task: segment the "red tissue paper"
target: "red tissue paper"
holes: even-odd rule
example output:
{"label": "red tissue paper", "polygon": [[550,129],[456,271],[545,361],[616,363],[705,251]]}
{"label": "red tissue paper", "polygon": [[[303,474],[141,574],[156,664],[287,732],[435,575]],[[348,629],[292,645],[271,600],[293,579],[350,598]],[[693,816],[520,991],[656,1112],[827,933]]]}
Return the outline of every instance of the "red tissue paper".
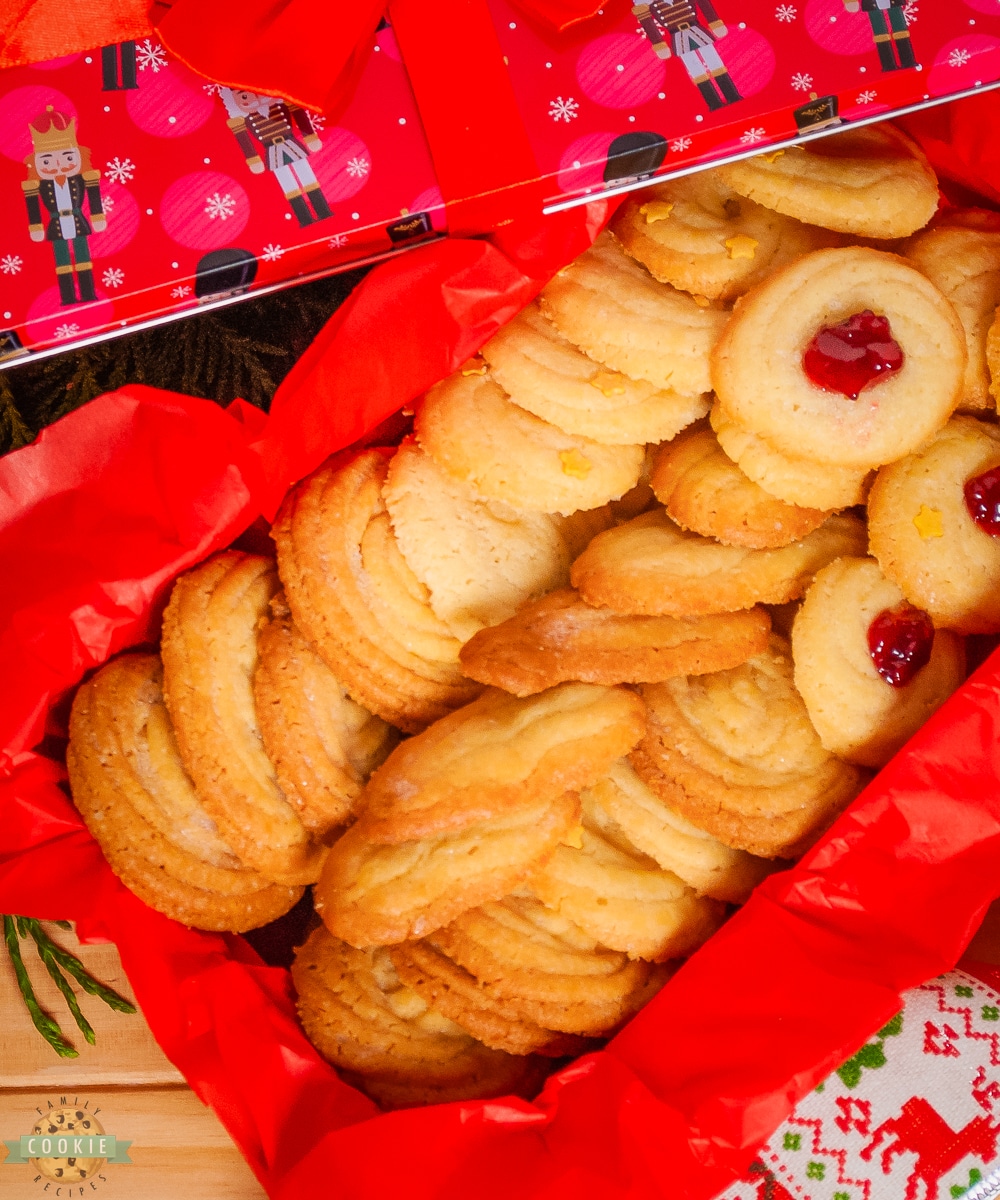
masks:
{"label": "red tissue paper", "polygon": [[[241,938],[191,931],[149,909],[118,883],[67,797],[59,751],[71,689],[86,673],[123,648],[156,640],[160,610],[175,575],[232,541],[262,514],[270,516],[286,487],[456,368],[596,234],[610,207],[604,202],[546,219],[516,221],[489,240],[433,244],[375,269],[327,326],[279,392],[269,418],[238,401],[225,411],[208,402],[134,386],[103,396],[46,430],[35,444],[0,460],[0,848],[0,911],[74,920],[83,939],[115,941],[138,1002],[163,1049],[221,1118],[274,1200],[322,1194],[375,1198],[397,1191],[416,1200],[562,1198],[709,1200],[745,1171],[757,1149],[805,1095],[900,1010],[900,993],[953,966],[1000,887],[1000,659],[995,654],[910,742],[797,866],[766,881],[747,904],[603,1051],[586,1055],[554,1076],[534,1103],[508,1098],[381,1114],[319,1058],[296,1023],[287,971],[266,966]],[[1000,189],[996,150],[975,131],[1000,120],[1000,99],[985,95],[914,126],[942,168],[990,198]]]}

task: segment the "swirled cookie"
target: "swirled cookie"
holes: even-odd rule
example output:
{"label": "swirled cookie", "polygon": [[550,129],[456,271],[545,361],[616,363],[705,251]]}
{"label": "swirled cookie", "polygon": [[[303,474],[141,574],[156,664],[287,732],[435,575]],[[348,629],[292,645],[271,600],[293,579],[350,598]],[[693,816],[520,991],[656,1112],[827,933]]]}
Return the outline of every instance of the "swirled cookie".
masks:
{"label": "swirled cookie", "polygon": [[964,680],[965,658],[962,640],[948,630],[934,631],[926,614],[909,609],[899,588],[883,576],[875,560],[842,557],[818,573],[803,602],[792,631],[795,684],[824,747],[840,757],[863,766],[878,768],[885,764]]}
{"label": "swirled cookie", "polygon": [[615,612],[686,617],[737,611],[759,603],[780,604],[802,595],[817,570],[837,556],[864,553],[865,535],[863,523],[851,515],[832,516],[801,541],[777,549],[757,550],[725,545],[680,529],[660,510],[655,510],[597,536],[572,566],[571,581],[588,604],[610,608]]}
{"label": "swirled cookie", "polygon": [[579,845],[561,843],[547,862],[533,873],[528,885],[544,904],[573,922],[601,944],[632,957],[659,962],[689,955],[721,925],[726,910],[720,902],[698,896],[684,881],[635,848],[586,789],[581,795],[582,821],[575,840]]}
{"label": "swirled cookie", "polygon": [[348,820],[367,777],[384,759],[399,738],[395,729],[349,698],[343,686],[293,622],[282,593],[271,600],[271,619],[262,625],[258,637],[259,662],[254,678],[255,704],[263,745],[275,768],[278,784],[286,798],[295,806],[305,827],[319,840],[325,840],[332,831]]}
{"label": "swirled cookie", "polygon": [[479,689],[463,677],[456,661],[460,643],[432,610],[425,588],[405,563],[393,536],[381,493],[391,452],[373,448],[341,463],[329,462],[287,495],[272,531],[278,552],[278,568],[294,622],[341,681],[356,702],[407,732],[417,731],[445,713],[466,703]]}
{"label": "swirled cookie", "polygon": [[298,994],[298,1011],[307,1034],[318,1050],[348,1080],[387,1109],[517,1093],[530,1097],[540,1084],[544,1074],[538,1061],[489,1049],[427,1003],[400,980],[385,949],[357,950],[333,938],[321,925],[297,951],[291,974]]}
{"label": "swirled cookie", "polygon": [[670,976],[670,967],[653,965],[605,948],[569,920],[529,896],[518,895],[471,910],[429,939],[433,946],[478,979],[484,992],[511,1005],[522,1017],[547,1029],[590,1037],[609,1035],[648,1001]]}
{"label": "swirled cookie", "polygon": [[632,378],[646,380],[655,387],[695,396],[710,391],[709,355],[726,322],[727,314],[715,304],[700,305],[691,295],[656,282],[608,233],[601,235],[591,248],[553,278],[540,295],[540,308],[567,340],[580,347],[590,358]]}
{"label": "swirled cookie", "polygon": [[[869,499],[869,530],[871,551],[885,575],[899,586],[907,600],[930,615],[935,625],[966,633],[1000,633],[1000,537],[990,535],[974,521],[965,496],[971,481],[1000,467],[1000,429],[971,417],[955,417],[920,451],[879,471]],[[979,504],[988,517],[995,509],[987,481]]]}
{"label": "swirled cookie", "polygon": [[723,452],[736,463],[741,471],[766,492],[792,505],[807,507],[812,505],[828,512],[864,502],[872,476],[872,472],[821,464],[782,454],[775,450],[762,438],[742,428],[715,401],[710,412],[710,422]]}
{"label": "swirled cookie", "polygon": [[922,150],[908,137],[888,124],[844,131],[836,136],[726,164],[716,169],[722,181],[738,193],[780,213],[839,232],[881,239],[905,237],[926,225],[936,211],[939,198],[937,179]]}
{"label": "swirled cookie", "polygon": [[796,506],[783,502],[752,481],[723,451],[711,429],[698,426],[660,447],[651,474],[653,491],[671,519],[683,528],[724,543],[758,549],[777,548],[803,538],[821,525],[830,513],[820,509]]}
{"label": "swirled cookie", "polygon": [[1000,397],[1000,307],[998,307],[987,332],[985,346],[985,350],[990,382],[990,392],[993,399],[994,406],[998,406],[998,397]]}
{"label": "swirled cookie", "polygon": [[725,845],[672,809],[643,782],[626,758],[612,765],[606,777],[587,790],[586,796],[590,805],[601,812],[617,837],[622,837],[661,866],[665,871],[672,872],[700,894],[735,904],[743,903],[757,884],[775,869],[775,863]]}
{"label": "swirled cookie", "polygon": [[303,889],[277,885],[246,866],[219,834],[216,824],[200,802],[181,761],[162,696],[160,659],[154,655],[126,655],[110,662],[79,689],[71,713],[67,764],[74,801],[117,876],[147,904],[172,918],[200,929],[240,932],[264,925],[288,911],[297,901]]}
{"label": "swirled cookie", "polygon": [[731,299],[749,289],[776,269],[813,250],[836,244],[836,236],[827,230],[805,224],[740,196],[724,182],[717,168],[674,179],[625,198],[611,225],[613,232],[627,252],[646,267],[656,280],[710,299]]}
{"label": "swirled cookie", "polygon": [[625,616],[589,605],[572,589],[562,589],[525,606],[517,615],[498,626],[480,631],[464,646],[460,656],[464,670],[470,677],[524,697],[569,680],[603,684],[650,682],[683,675],[711,672],[734,666],[766,647],[771,624],[766,612],[758,607],[739,612],[688,618],[637,615]]}
{"label": "swirled cookie", "polygon": [[897,460],[920,445],[945,422],[962,397],[966,358],[965,333],[953,307],[925,276],[901,258],[862,247],[814,251],[774,275],[739,302],[712,356],[712,380],[721,406],[733,421],[783,454],[861,471]]}
{"label": "swirled cookie", "polygon": [[456,373],[429,390],[416,415],[414,429],[418,442],[446,473],[475,489],[483,497],[529,511],[567,514],[600,506],[627,493],[638,482],[644,465],[645,445],[605,445],[578,434],[570,434],[513,403],[500,386],[489,377]]}
{"label": "swirled cookie", "polygon": [[485,988],[476,977],[435,948],[432,937],[388,948],[388,952],[401,980],[421,996],[425,1002],[459,1025],[489,1047],[519,1055],[536,1053],[549,1057],[580,1054],[600,1044],[578,1035],[560,1033],[547,1029],[524,1017],[510,1001],[501,999]]}
{"label": "swirled cookie", "polygon": [[383,491],[397,540],[407,564],[426,587],[430,607],[456,638],[463,642],[476,631],[511,617],[524,602],[567,582],[570,558],[559,521],[547,514],[521,511],[478,495],[472,488],[450,477],[412,439],[404,442],[391,460]]}
{"label": "swirled cookie", "polygon": [[474,906],[501,897],[518,885],[576,823],[579,807],[576,791],[599,778],[608,765],[639,740],[645,727],[642,703],[631,691],[579,683],[563,685],[523,701],[494,690],[399,746],[369,780],[359,821],[334,845],[316,889],[316,907],[333,933],[354,945],[391,944],[429,933]]}
{"label": "swirled cookie", "polygon": [[964,328],[968,355],[961,404],[962,408],[981,409],[993,407],[986,353],[986,338],[1000,300],[1000,214],[981,210],[952,210],[933,226],[912,238],[903,249],[907,259],[926,275],[952,304]]}
{"label": "swirled cookie", "polygon": [[254,703],[253,678],[258,663],[257,628],[280,584],[272,561],[267,558],[227,550],[177,579],[163,618],[162,645],[164,695],[182,759],[203,804],[241,860],[278,883],[310,883],[317,878],[325,849],[311,839],[297,812],[278,786],[275,770],[263,747]]}
{"label": "swirled cookie", "polygon": [[620,372],[611,372],[567,341],[533,303],[504,327],[480,351],[493,377],[514,403],[568,433],[582,435],[602,444],[629,445],[666,441],[708,411],[708,396],[686,396],[668,389],[658,389],[646,380],[635,380]]}
{"label": "swirled cookie", "polygon": [[793,683],[791,655],[787,643],[775,636],[768,651],[727,672],[642,686],[641,691],[650,711],[647,735],[631,756],[632,765],[651,790],[671,807],[727,845],[763,857],[793,857],[803,852],[858,792],[864,780],[857,768],[831,756],[822,746]]}

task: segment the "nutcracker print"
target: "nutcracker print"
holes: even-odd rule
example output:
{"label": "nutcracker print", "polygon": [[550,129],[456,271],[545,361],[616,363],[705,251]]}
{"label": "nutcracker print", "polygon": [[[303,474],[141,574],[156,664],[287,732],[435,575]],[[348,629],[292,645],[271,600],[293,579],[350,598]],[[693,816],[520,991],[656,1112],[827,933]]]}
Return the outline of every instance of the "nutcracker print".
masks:
{"label": "nutcracker print", "polygon": [[[651,0],[634,6],[632,10],[657,56],[665,60],[676,54],[712,112],[742,99],[714,43],[729,32],[709,0]],[[845,0],[846,3],[875,3],[875,0]]]}
{"label": "nutcracker print", "polygon": [[[61,304],[66,305],[96,300],[88,238],[93,231],[102,231],[107,225],[99,186],[100,172],[91,168],[89,148],[78,145],[75,120],[50,106],[28,125],[34,152],[24,160],[29,175],[22,184],[27,206],[30,238],[35,242],[49,241],[53,246]],[[85,214],[85,205],[89,207],[90,221]]]}
{"label": "nutcracker print", "polygon": [[911,68],[917,65],[912,48],[905,8],[906,0],[844,0],[845,11],[853,13],[863,11],[867,13],[872,27],[873,38],[879,57],[882,72]]}
{"label": "nutcracker print", "polygon": [[101,51],[102,73],[102,91],[122,90],[134,90],[138,88],[136,46],[134,41],[130,40],[120,43],[104,46]]}
{"label": "nutcracker print", "polygon": [[321,143],[308,112],[300,107],[272,97],[266,97],[250,91],[221,87],[219,93],[229,114],[228,125],[235,135],[251,172],[257,174],[271,172],[279,183],[301,227],[330,217],[332,213],[308,159],[310,154],[320,149]]}

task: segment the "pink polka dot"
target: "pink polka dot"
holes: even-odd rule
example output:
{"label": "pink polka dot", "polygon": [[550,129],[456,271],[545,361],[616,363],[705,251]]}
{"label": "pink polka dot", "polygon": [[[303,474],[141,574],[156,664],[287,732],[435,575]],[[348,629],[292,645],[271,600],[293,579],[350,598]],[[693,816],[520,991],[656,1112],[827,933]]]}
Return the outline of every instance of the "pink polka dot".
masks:
{"label": "pink polka dot", "polygon": [[873,51],[874,46],[872,30],[868,15],[863,12],[851,13],[846,11],[842,0],[807,0],[804,16],[806,29],[811,39],[822,48],[834,54],[847,55],[858,55]]}
{"label": "pink polka dot", "polygon": [[28,309],[26,329],[27,338],[31,342],[64,341],[68,343],[111,322],[115,316],[112,302],[98,293],[99,299],[95,302],[61,306],[58,286],[54,285],[36,296]]}
{"label": "pink polka dot", "polygon": [[140,89],[127,91],[126,106],[130,118],[140,129],[154,136],[171,138],[187,135],[199,129],[212,115],[216,103],[215,99],[204,91],[204,81],[179,63],[173,62],[155,74],[144,72]]}
{"label": "pink polka dot", "polygon": [[973,87],[979,82],[992,81],[1000,77],[1000,39],[984,34],[968,34],[947,43],[938,51],[928,78],[928,93],[938,96]]}
{"label": "pink polka dot", "polygon": [[181,176],[165,191],[160,204],[160,219],[166,234],[176,242],[191,249],[204,250],[216,249],[231,244],[246,226],[250,213],[250,202],[242,186],[232,177],[219,172],[203,171]]}
{"label": "pink polka dot", "polygon": [[976,11],[996,15],[1000,12],[1000,5],[998,5],[997,0],[964,0],[967,6]]}
{"label": "pink polka dot", "polygon": [[616,134],[603,132],[584,136],[573,141],[564,152],[560,160],[557,182],[562,191],[573,192],[591,187],[603,187],[603,176],[609,148]]}
{"label": "pink polka dot", "polygon": [[140,211],[137,201],[123,185],[102,178],[101,183],[102,197],[106,206],[111,202],[107,214],[107,226],[103,232],[95,233],[90,240],[91,253],[95,259],[118,253],[132,241],[138,229],[140,221]]}
{"label": "pink polka dot", "polygon": [[414,198],[409,207],[411,212],[426,212],[430,215],[432,228],[437,231],[444,231],[447,227],[447,220],[442,193],[438,187],[432,187],[421,192],[418,196]]}
{"label": "pink polka dot", "polygon": [[350,198],[359,192],[371,178],[372,158],[367,146],[355,133],[340,127],[332,127],[321,132],[322,148],[310,158],[310,163],[320,183],[325,196],[330,203]]}
{"label": "pink polka dot", "polygon": [[750,28],[741,29],[730,25],[728,34],[717,42],[716,48],[729,71],[736,88],[744,98],[757,94],[765,88],[774,74],[776,59],[771,43],[760,33]]}
{"label": "pink polka dot", "polygon": [[69,65],[81,57],[81,53],[74,53],[43,62],[31,64],[30,69],[41,71],[56,70]]}
{"label": "pink polka dot", "polygon": [[53,88],[41,85],[32,85],[17,88],[0,97],[0,153],[11,159],[21,161],[32,152],[32,144],[28,128],[30,122],[45,110],[48,105],[74,119],[77,114],[76,107],[67,96]]}
{"label": "pink polka dot", "polygon": [[605,107],[621,109],[646,104],[662,89],[665,76],[664,63],[657,57],[646,39],[632,34],[607,34],[585,45],[578,58],[576,68],[577,81],[584,94],[591,100]]}

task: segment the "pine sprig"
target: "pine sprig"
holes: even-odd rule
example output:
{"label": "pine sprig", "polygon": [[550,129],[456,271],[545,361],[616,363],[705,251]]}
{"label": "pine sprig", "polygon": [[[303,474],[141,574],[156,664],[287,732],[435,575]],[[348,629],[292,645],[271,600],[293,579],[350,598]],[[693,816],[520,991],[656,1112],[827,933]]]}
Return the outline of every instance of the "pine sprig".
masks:
{"label": "pine sprig", "polygon": [[[95,1044],[94,1030],[82,1012],[71,984],[62,972],[66,972],[88,993],[94,995],[117,1011],[133,1015],[137,1010],[135,1005],[91,976],[78,958],[51,940],[38,919],[6,915],[3,919],[5,941],[23,999],[36,1029],[60,1057],[78,1057],[78,1052],[64,1037],[58,1023],[41,1008],[22,957],[20,940],[31,938],[35,943],[39,957],[62,994],[73,1017],[88,1043]],[[70,929],[68,922],[54,922],[61,928]]]}
{"label": "pine sprig", "polygon": [[230,307],[201,312],[171,323],[34,362],[29,355],[0,370],[0,454],[29,443],[42,428],[103,393],[135,382],[226,403],[238,397],[266,410],[277,387],[331,314],[360,280],[365,271],[354,271],[237,303]]}

